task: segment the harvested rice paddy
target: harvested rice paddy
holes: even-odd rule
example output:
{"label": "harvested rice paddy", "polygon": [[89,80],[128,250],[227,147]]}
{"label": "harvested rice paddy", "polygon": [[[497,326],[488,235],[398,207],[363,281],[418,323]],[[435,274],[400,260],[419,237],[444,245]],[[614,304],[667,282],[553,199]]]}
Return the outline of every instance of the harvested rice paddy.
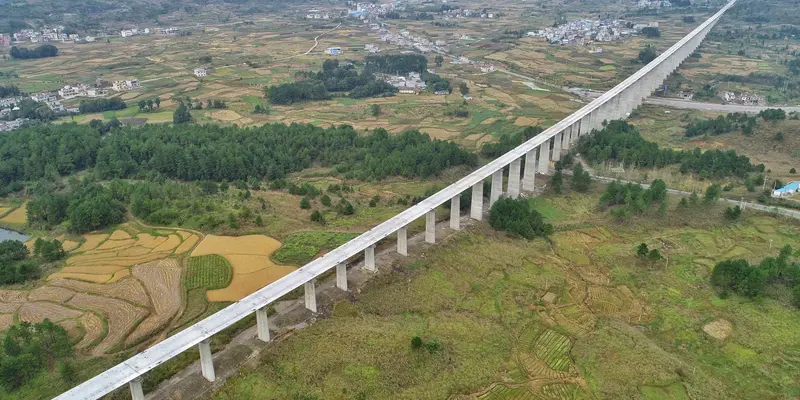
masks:
{"label": "harvested rice paddy", "polygon": [[3,217],[0,221],[4,223],[21,225],[26,223],[27,219],[26,212],[26,204],[23,205],[15,209]]}
{"label": "harvested rice paddy", "polygon": [[162,339],[167,331],[170,323],[182,310],[181,280],[182,269],[178,258],[193,249],[199,240],[199,234],[184,231],[164,230],[145,232],[129,223],[112,232],[87,234],[79,238],[58,236],[64,243],[68,256],[60,270],[46,277],[45,284],[29,291],[19,290],[0,290],[0,330],[4,330],[14,321],[40,322],[46,318],[63,326],[77,343],[77,348],[89,350],[94,357]]}
{"label": "harvested rice paddy", "polygon": [[228,302],[237,301],[293,271],[296,267],[277,265],[269,257],[281,247],[281,243],[275,239],[262,235],[251,235],[238,237],[207,235],[192,253],[192,258],[211,255],[215,254],[224,257],[231,266],[233,271],[232,279],[227,287],[207,291],[207,300],[214,302]]}

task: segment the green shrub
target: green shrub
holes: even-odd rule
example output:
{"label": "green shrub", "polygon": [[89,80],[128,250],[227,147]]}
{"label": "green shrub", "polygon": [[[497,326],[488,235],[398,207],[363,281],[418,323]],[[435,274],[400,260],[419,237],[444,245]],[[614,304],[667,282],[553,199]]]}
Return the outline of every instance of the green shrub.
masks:
{"label": "green shrub", "polygon": [[423,341],[420,336],[416,336],[412,338],[411,343],[413,349],[418,349],[422,347],[423,345]]}
{"label": "green shrub", "polygon": [[490,211],[489,222],[492,227],[496,230],[500,230],[529,239],[533,239],[540,236],[549,236],[553,231],[553,225],[545,223],[541,214],[532,208],[531,204],[525,199],[501,198],[493,204]]}

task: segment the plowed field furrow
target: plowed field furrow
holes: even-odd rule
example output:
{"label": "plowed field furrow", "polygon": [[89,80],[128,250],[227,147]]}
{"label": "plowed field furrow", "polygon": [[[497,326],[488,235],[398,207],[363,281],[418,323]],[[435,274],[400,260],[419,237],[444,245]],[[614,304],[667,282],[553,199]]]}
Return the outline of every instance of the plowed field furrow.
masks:
{"label": "plowed field furrow", "polygon": [[7,302],[11,303],[16,302],[24,302],[26,299],[26,291],[8,290],[0,290],[0,302]]}
{"label": "plowed field furrow", "polygon": [[136,266],[132,268],[132,274],[141,281],[152,297],[154,313],[144,320],[128,338],[125,344],[132,345],[166,325],[169,321],[179,310],[181,306],[181,298],[180,291],[181,269],[176,260],[170,259]]}
{"label": "plowed field furrow", "polygon": [[20,321],[35,323],[41,322],[45,319],[48,319],[53,322],[58,322],[66,319],[77,318],[83,314],[79,311],[56,304],[45,302],[29,302],[22,305],[18,311],[18,317]]}
{"label": "plowed field furrow", "polygon": [[104,296],[116,298],[146,307],[150,306],[149,296],[140,282],[134,279],[128,278],[109,284],[98,284],[67,279],[58,279],[50,282],[50,285],[67,288],[79,292],[98,294]]}
{"label": "plowed field furrow", "polygon": [[99,356],[104,354],[114,346],[123,340],[126,335],[132,330],[135,324],[148,314],[147,310],[134,306],[127,302],[121,300],[110,298],[78,293],[67,303],[77,308],[96,312],[104,316],[108,323],[108,334],[97,347],[93,348],[92,355]]}
{"label": "plowed field furrow", "polygon": [[0,331],[3,331],[9,328],[13,323],[13,314],[0,314]]}
{"label": "plowed field furrow", "polygon": [[85,348],[101,337],[103,333],[103,324],[101,319],[91,312],[86,312],[79,320],[84,329],[84,335],[80,342],[76,344],[76,347],[80,349]]}
{"label": "plowed field furrow", "polygon": [[12,314],[18,310],[23,303],[0,303],[0,313],[12,313]]}
{"label": "plowed field furrow", "polygon": [[52,286],[44,286],[33,290],[29,293],[28,298],[31,301],[51,301],[57,303],[63,303],[70,299],[76,292],[65,288]]}

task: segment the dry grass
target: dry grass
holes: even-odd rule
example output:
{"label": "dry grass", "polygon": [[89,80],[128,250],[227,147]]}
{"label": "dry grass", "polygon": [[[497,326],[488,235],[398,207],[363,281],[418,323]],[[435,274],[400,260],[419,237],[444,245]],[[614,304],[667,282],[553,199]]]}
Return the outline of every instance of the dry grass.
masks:
{"label": "dry grass", "polygon": [[0,303],[0,313],[3,314],[8,313],[12,313],[16,312],[23,303]]}

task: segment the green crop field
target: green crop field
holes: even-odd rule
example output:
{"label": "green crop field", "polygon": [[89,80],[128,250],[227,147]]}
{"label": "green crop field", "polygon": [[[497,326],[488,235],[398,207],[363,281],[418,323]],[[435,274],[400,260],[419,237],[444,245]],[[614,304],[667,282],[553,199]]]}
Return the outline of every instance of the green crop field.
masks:
{"label": "green crop field", "polygon": [[227,287],[230,283],[233,277],[233,271],[229,262],[224,257],[213,254],[209,255],[198,256],[189,258],[188,266],[184,273],[184,279],[186,290],[202,288],[209,290],[221,289]]}

